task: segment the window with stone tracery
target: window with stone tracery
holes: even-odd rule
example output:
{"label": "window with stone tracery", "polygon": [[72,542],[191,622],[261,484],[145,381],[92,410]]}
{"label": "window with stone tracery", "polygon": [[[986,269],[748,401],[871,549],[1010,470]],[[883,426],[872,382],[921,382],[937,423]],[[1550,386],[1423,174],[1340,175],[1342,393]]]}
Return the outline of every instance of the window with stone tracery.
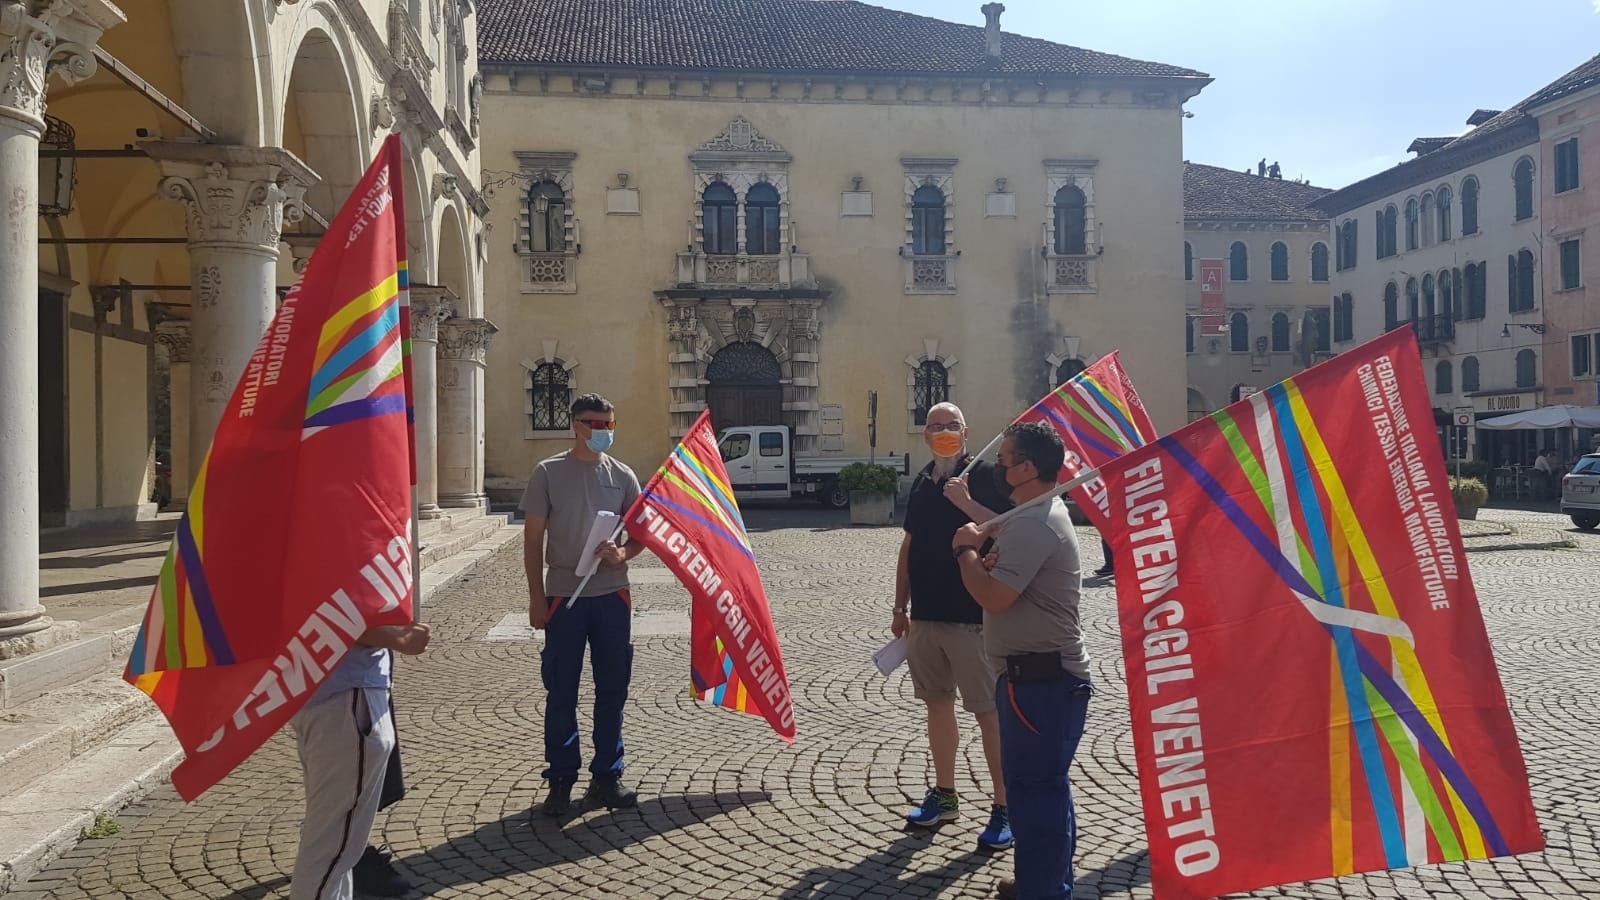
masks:
{"label": "window with stone tracery", "polygon": [[925,360],[917,369],[914,385],[914,403],[913,418],[914,424],[920,427],[925,425],[928,414],[932,407],[940,403],[950,402],[949,372],[941,362],[934,360]]}
{"label": "window with stone tracery", "polygon": [[578,243],[576,234],[578,222],[574,215],[573,168],[575,154],[557,152],[515,151],[527,187],[519,214],[517,243],[522,293],[572,293],[577,290],[576,277]]}
{"label": "window with stone tracery", "polygon": [[557,363],[546,362],[539,365],[529,373],[529,428],[534,431],[563,431],[571,428],[570,407],[572,400],[568,372]]}
{"label": "window with stone tracery", "polygon": [[715,182],[707,187],[702,196],[703,238],[704,251],[711,255],[736,255],[738,251],[738,201],[733,189],[724,182]]}
{"label": "window with stone tracery", "polygon": [[577,360],[566,354],[559,358],[553,354],[560,352],[557,340],[548,339],[544,341],[544,353],[537,359],[524,360],[525,439],[557,439],[572,436],[570,406],[578,391],[576,375]]}

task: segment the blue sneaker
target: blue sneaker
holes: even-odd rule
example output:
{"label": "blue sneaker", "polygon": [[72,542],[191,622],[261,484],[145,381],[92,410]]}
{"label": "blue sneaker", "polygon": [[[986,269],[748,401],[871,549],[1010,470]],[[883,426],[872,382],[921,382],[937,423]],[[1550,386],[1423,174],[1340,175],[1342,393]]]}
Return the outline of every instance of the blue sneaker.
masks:
{"label": "blue sneaker", "polygon": [[953,792],[945,792],[933,787],[928,792],[922,804],[906,816],[909,824],[921,827],[932,827],[959,817],[959,796]]}
{"label": "blue sneaker", "polygon": [[993,806],[987,827],[980,833],[978,840],[980,845],[992,850],[1004,850],[1012,846],[1014,839],[1010,825],[1007,807]]}

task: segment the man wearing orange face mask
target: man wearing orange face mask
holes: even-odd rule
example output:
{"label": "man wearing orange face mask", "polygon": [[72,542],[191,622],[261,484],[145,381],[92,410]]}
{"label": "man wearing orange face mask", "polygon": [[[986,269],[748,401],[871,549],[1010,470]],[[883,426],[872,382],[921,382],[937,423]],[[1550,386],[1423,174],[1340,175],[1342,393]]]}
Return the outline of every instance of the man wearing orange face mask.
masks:
{"label": "man wearing orange face mask", "polygon": [[921,804],[906,816],[909,824],[930,828],[959,817],[959,801],[955,788],[955,763],[961,736],[954,705],[958,691],[965,709],[977,718],[995,795],[987,825],[979,836],[979,844],[998,851],[1013,843],[1000,764],[1000,742],[993,688],[999,673],[983,649],[982,610],[962,583],[958,561],[951,556],[950,543],[957,529],[970,522],[982,523],[1011,506],[991,464],[980,461],[965,478],[956,477],[971,459],[966,447],[967,429],[960,408],[943,402],[928,410],[923,438],[935,457],[916,477],[910,494],[897,568],[893,633],[908,638],[907,659],[916,697],[927,705],[929,743],[934,765],[934,783]]}

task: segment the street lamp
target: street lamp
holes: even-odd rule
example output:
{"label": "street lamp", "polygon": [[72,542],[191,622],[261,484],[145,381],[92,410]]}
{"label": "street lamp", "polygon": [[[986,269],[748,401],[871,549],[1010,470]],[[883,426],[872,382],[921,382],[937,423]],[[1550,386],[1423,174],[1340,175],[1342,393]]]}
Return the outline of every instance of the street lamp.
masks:
{"label": "street lamp", "polygon": [[71,212],[75,177],[75,133],[72,127],[61,119],[45,114],[46,129],[40,140],[40,154],[38,170],[38,211],[40,215],[65,216]]}
{"label": "street lamp", "polygon": [[1526,324],[1524,323],[1508,323],[1503,326],[1501,338],[1509,339],[1512,335],[1510,329],[1514,325],[1516,327],[1529,330],[1538,335],[1543,335],[1546,331],[1546,326],[1541,323]]}

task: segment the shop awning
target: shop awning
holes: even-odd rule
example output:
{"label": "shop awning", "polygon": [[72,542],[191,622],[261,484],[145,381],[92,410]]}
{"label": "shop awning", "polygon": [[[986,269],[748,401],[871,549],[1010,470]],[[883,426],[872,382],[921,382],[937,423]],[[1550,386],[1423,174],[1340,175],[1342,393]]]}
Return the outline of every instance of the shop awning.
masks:
{"label": "shop awning", "polygon": [[1600,428],[1600,407],[1585,407],[1566,405],[1556,405],[1479,420],[1476,427],[1485,430],[1522,430],[1564,428]]}

